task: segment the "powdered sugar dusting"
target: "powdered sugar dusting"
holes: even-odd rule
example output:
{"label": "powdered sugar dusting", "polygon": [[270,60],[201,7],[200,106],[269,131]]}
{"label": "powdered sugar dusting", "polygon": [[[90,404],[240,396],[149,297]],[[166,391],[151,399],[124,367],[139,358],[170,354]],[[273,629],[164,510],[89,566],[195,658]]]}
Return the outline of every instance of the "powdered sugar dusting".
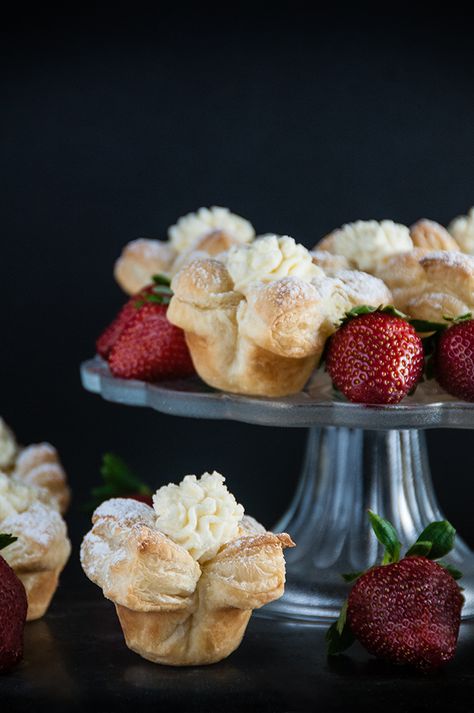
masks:
{"label": "powdered sugar dusting", "polygon": [[314,299],[316,295],[313,285],[311,283],[297,277],[293,277],[286,277],[271,283],[272,292],[278,304],[282,304],[286,302],[297,302],[308,299]]}
{"label": "powdered sugar dusting", "polygon": [[63,520],[57,511],[40,502],[35,502],[29,509],[21,513],[7,517],[1,524],[1,528],[21,538],[35,542],[46,548],[51,546],[58,537],[66,537],[66,527]]}
{"label": "powdered sugar dusting", "polygon": [[101,518],[112,518],[117,520],[124,521],[130,526],[134,523],[139,522],[153,527],[155,518],[153,508],[146,504],[129,498],[113,498],[102,503],[95,511],[93,517],[93,523]]}
{"label": "powdered sugar dusting", "polygon": [[359,304],[366,304],[375,305],[376,303],[383,304],[388,304],[391,300],[391,293],[383,281],[365,272],[353,270],[342,270],[335,273],[335,277],[341,280],[352,302],[359,302]]}
{"label": "powdered sugar dusting", "polygon": [[421,266],[425,266],[433,262],[441,263],[442,264],[449,268],[460,268],[471,271],[474,271],[474,256],[468,255],[464,253],[453,251],[435,251],[425,255],[420,261]]}
{"label": "powdered sugar dusting", "polygon": [[138,238],[138,239],[131,241],[126,247],[126,251],[131,254],[135,253],[138,254],[146,260],[169,259],[174,252],[167,242],[153,239]]}

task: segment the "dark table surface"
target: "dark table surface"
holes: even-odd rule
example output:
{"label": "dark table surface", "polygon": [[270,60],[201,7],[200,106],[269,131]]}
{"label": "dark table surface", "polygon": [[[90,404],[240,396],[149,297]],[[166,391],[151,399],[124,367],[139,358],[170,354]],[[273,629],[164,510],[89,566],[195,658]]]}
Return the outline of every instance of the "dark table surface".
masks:
{"label": "dark table surface", "polygon": [[66,584],[61,587],[49,612],[43,620],[27,624],[24,660],[16,670],[0,678],[0,711],[8,713],[39,711],[99,711],[103,713],[130,711],[230,713],[243,711],[282,712],[345,712],[356,709],[403,713],[407,711],[472,711],[473,705],[468,701],[474,697],[474,622],[463,624],[456,660],[440,672],[429,676],[377,662],[356,645],[346,656],[328,662],[324,650],[324,627],[283,623],[253,616],[241,647],[225,661],[208,667],[178,668],[155,665],[142,659],[126,648],[112,604],[102,599],[101,593],[86,582],[76,587]]}

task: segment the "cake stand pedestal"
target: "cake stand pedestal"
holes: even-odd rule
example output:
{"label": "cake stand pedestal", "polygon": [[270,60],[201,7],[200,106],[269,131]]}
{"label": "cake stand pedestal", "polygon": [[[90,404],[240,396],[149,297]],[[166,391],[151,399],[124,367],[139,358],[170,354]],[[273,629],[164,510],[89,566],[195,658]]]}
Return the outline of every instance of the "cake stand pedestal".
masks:
{"label": "cake stand pedestal", "polygon": [[[381,555],[380,546],[371,532],[366,511],[368,507],[393,522],[403,543],[411,544],[430,521],[444,519],[433,491],[423,428],[474,428],[474,405],[456,401],[430,384],[420,386],[416,395],[395,406],[367,406],[352,404],[336,399],[325,376],[320,374],[302,393],[281,399],[246,397],[213,391],[197,379],[154,384],[112,378],[105,362],[96,357],[81,366],[82,383],[86,389],[114,402],[138,406],[147,406],[164,413],[198,418],[231,419],[261,425],[309,428],[308,443],[301,478],[294,498],[287,512],[273,530],[288,531],[298,546],[286,552],[287,578],[285,596],[261,609],[261,615],[314,622],[333,620],[337,615],[349,589],[340,573],[362,570],[376,563]],[[462,571],[465,602],[462,618],[474,618],[474,554],[458,536],[455,548],[445,559]]]}

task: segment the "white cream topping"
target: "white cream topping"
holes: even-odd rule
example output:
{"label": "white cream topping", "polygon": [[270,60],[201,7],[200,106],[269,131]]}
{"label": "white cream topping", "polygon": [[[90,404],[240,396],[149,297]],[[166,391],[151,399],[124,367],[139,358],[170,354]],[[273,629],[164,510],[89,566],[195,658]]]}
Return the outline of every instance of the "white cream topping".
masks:
{"label": "white cream topping", "polygon": [[293,238],[286,236],[267,235],[256,240],[249,245],[241,245],[230,247],[227,258],[227,269],[233,281],[236,290],[244,293],[249,286],[257,282],[269,282],[286,277],[298,277],[307,281],[324,276],[324,272],[313,263],[311,254],[303,245],[297,244]]}
{"label": "white cream topping", "polygon": [[0,523],[6,518],[12,515],[23,512],[28,509],[33,502],[38,499],[35,491],[14,481],[5,474],[0,472]]}
{"label": "white cream topping", "polygon": [[413,249],[413,244],[408,227],[389,220],[383,220],[379,222],[374,220],[365,221],[360,220],[353,223],[346,224],[331,234],[331,252],[342,255],[351,260],[359,270],[369,272],[374,269],[379,261],[393,254],[409,251]]}
{"label": "white cream topping", "polygon": [[18,448],[15,437],[11,429],[7,425],[4,420],[0,416],[0,469],[7,468],[13,464],[17,453]]}
{"label": "white cream topping", "polygon": [[244,514],[244,507],[238,503],[225,485],[225,478],[215,471],[211,473],[204,473],[198,480],[195,475],[186,475],[179,485],[171,483],[160,488],[153,497],[154,508],[157,515],[156,528],[168,536],[175,542],[185,548],[196,561],[203,562],[212,558],[223,544],[238,536],[239,524]]}
{"label": "white cream topping", "polygon": [[474,254],[474,206],[469,211],[467,216],[459,216],[452,221],[448,227],[448,230],[458,243],[463,252]]}
{"label": "white cream topping", "polygon": [[199,239],[208,234],[215,231],[220,231],[239,242],[245,243],[251,241],[255,236],[255,231],[250,222],[239,216],[232,213],[226,208],[214,206],[208,209],[203,207],[194,213],[190,213],[180,218],[175,225],[171,226],[168,231],[168,236],[174,249],[180,253],[192,249]]}

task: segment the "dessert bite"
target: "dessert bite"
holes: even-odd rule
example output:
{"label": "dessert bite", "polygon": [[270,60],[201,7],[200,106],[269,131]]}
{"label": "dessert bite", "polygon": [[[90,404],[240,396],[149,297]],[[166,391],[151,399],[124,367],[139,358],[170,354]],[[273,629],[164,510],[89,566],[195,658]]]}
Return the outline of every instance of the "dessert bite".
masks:
{"label": "dessert bite", "polygon": [[14,433],[0,416],[0,471],[9,475],[13,481],[29,486],[35,490],[39,499],[47,504],[51,505],[64,515],[70,502],[70,490],[67,483],[67,477],[56,450],[51,444],[44,442],[23,447],[18,444]]}
{"label": "dessert bite", "polygon": [[414,318],[430,321],[443,321],[444,317],[458,317],[474,310],[474,257],[458,251],[447,251],[421,252],[414,251],[387,262],[377,273],[391,289],[396,307]]}
{"label": "dessert bite", "polygon": [[315,250],[324,250],[336,255],[342,255],[347,259],[352,267],[371,273],[375,271],[379,263],[390,256],[412,250],[414,246],[408,227],[388,220],[377,221],[373,220],[365,221],[360,220],[355,222],[346,224],[335,230],[325,237],[315,246]]}
{"label": "dessert bite", "polygon": [[474,254],[474,207],[472,207],[466,216],[459,216],[456,218],[449,224],[448,229],[453,238],[459,245],[462,251],[469,254]]}
{"label": "dessert bite", "polygon": [[26,591],[28,602],[27,620],[39,619],[45,613],[57,587],[59,576],[69,557],[71,548],[66,529],[66,525],[57,508],[59,504],[53,498],[46,502],[41,498],[45,495],[40,488],[24,485],[16,478],[0,472],[0,531],[11,534],[16,539],[2,554],[5,559],[22,583]]}
{"label": "dessert bite", "polygon": [[[414,317],[426,319],[439,319],[442,307],[437,299],[433,299],[434,293],[429,298],[433,304],[431,308],[415,306],[417,301],[427,282],[425,268],[432,253],[436,252],[439,258],[449,263],[457,259],[451,256],[461,255],[459,244],[451,234],[437,222],[422,218],[409,228],[389,220],[377,221],[360,221],[342,226],[323,239],[313,250],[313,255],[323,255],[329,252],[333,255],[333,260],[344,258],[352,265],[365,270],[378,277],[388,286],[393,296],[393,304],[400,310]],[[456,303],[448,301],[450,309],[456,309]],[[431,317],[424,316],[430,312]],[[327,259],[329,266],[331,261]]]}
{"label": "dessert bite", "polygon": [[294,545],[289,535],[269,533],[252,518],[244,515],[244,509],[227,489],[222,475],[214,471],[197,478],[193,475],[186,476],[181,483],[163,486],[155,493],[153,507],[128,499],[113,499],[105,502],[94,512],[92,530],[85,536],[81,549],[81,562],[86,575],[103,590],[104,596],[114,602],[128,647],[145,658],[157,663],[182,666],[210,664],[225,658],[239,646],[253,610],[283,595],[285,578],[284,548]]}
{"label": "dessert bite", "polygon": [[116,280],[126,293],[133,295],[151,282],[152,276],[158,273],[172,275],[194,257],[216,256],[228,250],[232,245],[251,241],[255,236],[254,228],[247,220],[230,212],[227,208],[212,207],[210,208],[200,208],[197,212],[188,214],[180,218],[177,223],[169,228],[167,241],[147,239],[137,239],[127,244],[115,265],[114,272]]}
{"label": "dessert bite", "polygon": [[210,259],[197,259],[179,271],[172,281],[173,296],[168,309],[168,319],[175,325],[183,329],[196,371],[205,382],[214,387],[236,393],[266,396],[284,396],[301,390],[319,361],[327,339],[345,313],[353,307],[362,304],[377,306],[391,302],[391,293],[381,280],[361,272],[350,270],[335,270],[330,278],[315,262],[309,251],[288,236],[266,235],[247,245],[234,245],[221,261]]}
{"label": "dessert bite", "polygon": [[460,251],[460,246],[458,243],[442,225],[434,221],[426,219],[421,219],[410,227],[410,235],[415,249],[421,249],[431,251],[437,250],[450,251]]}

